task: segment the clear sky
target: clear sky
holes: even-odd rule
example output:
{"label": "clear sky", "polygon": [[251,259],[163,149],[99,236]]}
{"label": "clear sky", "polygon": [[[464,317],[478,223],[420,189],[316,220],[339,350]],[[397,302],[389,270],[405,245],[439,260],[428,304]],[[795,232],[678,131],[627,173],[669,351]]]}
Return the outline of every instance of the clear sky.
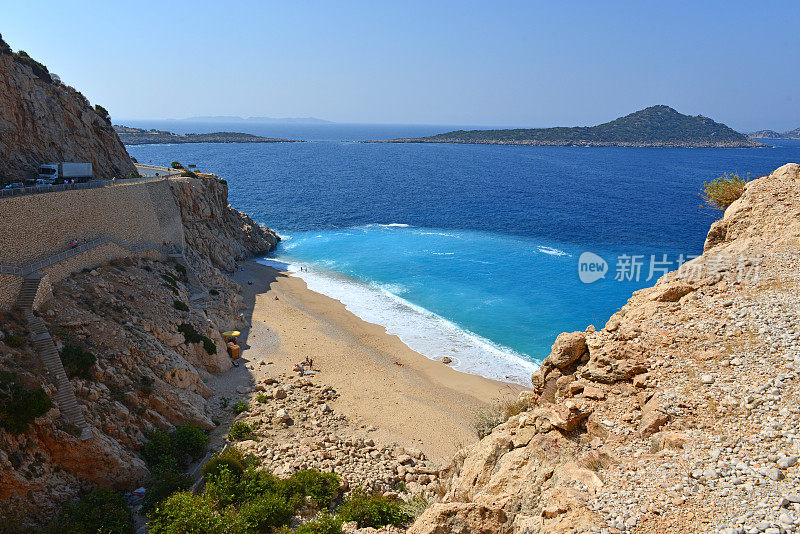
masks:
{"label": "clear sky", "polygon": [[594,124],[655,104],[669,104],[685,114],[704,114],[742,131],[765,128],[781,130],[800,127],[800,0],[697,1],[435,1],[219,1],[147,0],[134,2],[68,2],[30,1],[2,2],[0,32],[14,50],[23,49],[110,112],[113,118],[181,118],[198,115],[311,116],[342,122],[544,126]]}

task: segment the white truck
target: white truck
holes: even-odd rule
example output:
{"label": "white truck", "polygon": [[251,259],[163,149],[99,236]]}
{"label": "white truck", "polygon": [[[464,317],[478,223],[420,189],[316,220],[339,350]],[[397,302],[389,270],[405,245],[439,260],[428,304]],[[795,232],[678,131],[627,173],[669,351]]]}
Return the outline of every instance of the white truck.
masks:
{"label": "white truck", "polygon": [[92,163],[66,162],[56,162],[54,163],[47,163],[39,165],[38,174],[40,179],[45,180],[50,183],[72,180],[78,182],[90,180],[93,176]]}

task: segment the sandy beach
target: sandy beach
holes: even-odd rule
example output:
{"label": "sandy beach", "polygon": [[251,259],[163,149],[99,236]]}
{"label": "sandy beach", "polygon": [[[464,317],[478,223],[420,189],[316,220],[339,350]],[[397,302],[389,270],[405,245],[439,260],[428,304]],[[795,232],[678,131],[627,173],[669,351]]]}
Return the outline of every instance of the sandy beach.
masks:
{"label": "sandy beach", "polygon": [[408,348],[398,337],[387,334],[382,326],[365,322],[347,310],[341,302],[310,290],[302,279],[249,260],[233,277],[242,285],[250,327],[239,338],[244,366],[248,376],[233,372],[256,383],[266,377],[290,374],[294,364],[308,357],[313,359],[315,373],[311,380],[334,388],[340,395],[332,407],[347,417],[355,426],[378,440],[421,449],[430,458],[445,461],[460,447],[477,440],[472,425],[476,412],[498,399],[515,397],[523,387],[459,372],[440,362],[431,360]]}

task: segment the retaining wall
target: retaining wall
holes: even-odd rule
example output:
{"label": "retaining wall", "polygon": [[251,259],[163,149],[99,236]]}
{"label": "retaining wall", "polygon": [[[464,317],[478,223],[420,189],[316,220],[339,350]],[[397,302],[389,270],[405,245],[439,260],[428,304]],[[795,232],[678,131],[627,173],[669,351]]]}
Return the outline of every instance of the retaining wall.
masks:
{"label": "retaining wall", "polygon": [[[167,179],[153,182],[120,185],[97,189],[74,190],[0,199],[0,265],[21,267],[70,249],[70,242],[75,239],[81,242],[108,236],[119,244],[109,242],[40,270],[54,284],[70,274],[85,268],[92,268],[113,259],[145,255],[161,258],[161,254],[155,251],[134,252],[126,247],[136,248],[168,245],[183,250],[183,229],[178,208]],[[21,285],[21,276],[0,274],[0,309],[7,309],[15,302]]]}

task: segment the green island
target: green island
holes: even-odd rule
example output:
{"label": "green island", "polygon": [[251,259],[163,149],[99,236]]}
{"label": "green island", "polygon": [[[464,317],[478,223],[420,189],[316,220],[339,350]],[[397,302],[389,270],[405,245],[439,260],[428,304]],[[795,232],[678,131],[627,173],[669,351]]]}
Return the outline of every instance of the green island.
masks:
{"label": "green island", "polygon": [[268,143],[291,142],[301,142],[296,140],[263,137],[245,133],[235,132],[222,132],[178,134],[168,131],[153,129],[148,130],[120,125],[114,125],[114,129],[124,145],[165,144],[208,143]]}
{"label": "green island", "polygon": [[685,115],[666,105],[656,105],[596,126],[563,127],[524,129],[460,130],[419,138],[402,138],[376,142],[409,143],[447,143],[525,145],[578,146],[661,147],[684,147],[691,148],[710,147],[739,148],[760,147],[764,145],[722,124],[702,115],[694,116]]}

